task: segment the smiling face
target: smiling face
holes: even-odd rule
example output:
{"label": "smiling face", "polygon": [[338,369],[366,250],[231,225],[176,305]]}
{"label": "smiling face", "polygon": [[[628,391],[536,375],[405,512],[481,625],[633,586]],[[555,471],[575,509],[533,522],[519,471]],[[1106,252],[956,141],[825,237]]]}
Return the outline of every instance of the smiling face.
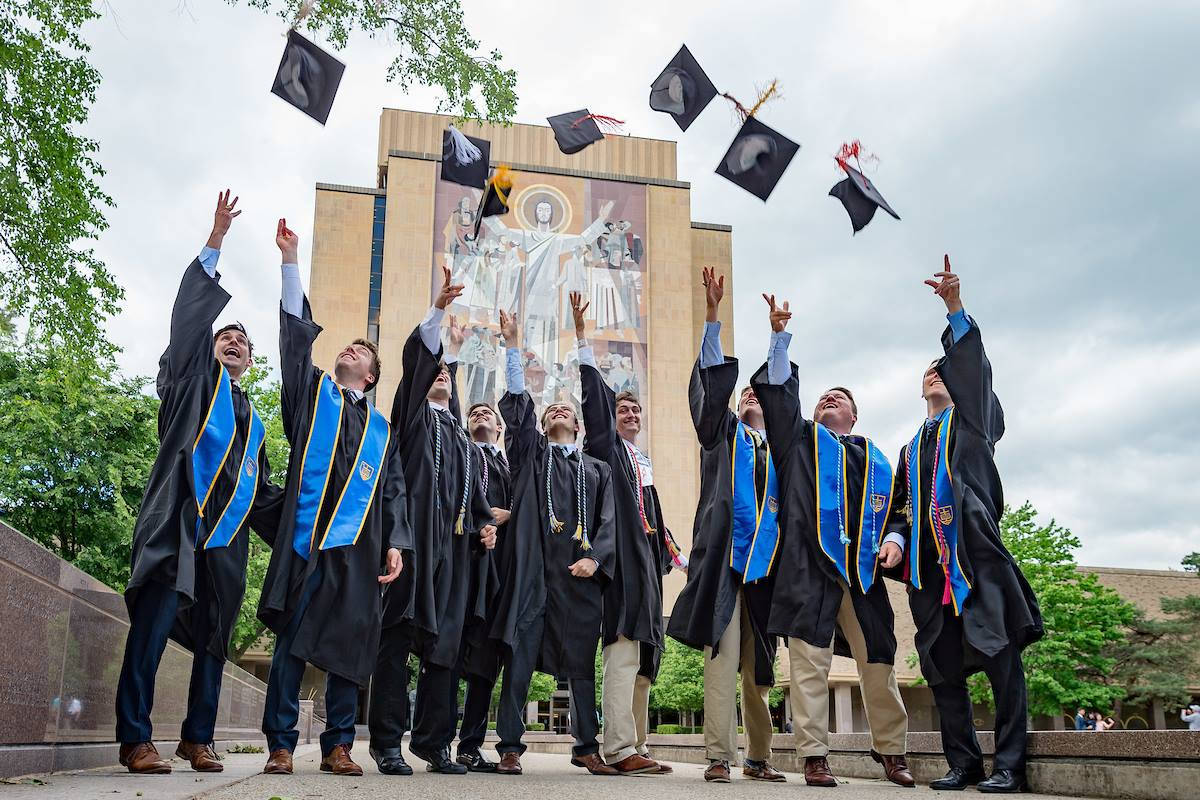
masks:
{"label": "smiling face", "polygon": [[365,392],[375,385],[378,379],[378,370],[376,357],[373,351],[363,341],[355,341],[344,348],[337,356],[335,360],[334,376],[336,381],[343,386],[359,389]]}
{"label": "smiling face", "polygon": [[559,402],[548,405],[543,412],[541,420],[543,430],[548,438],[554,441],[561,441],[565,439],[573,441],[577,438],[580,428],[577,415],[572,405],[564,402]]}
{"label": "smiling face", "polygon": [[240,378],[248,368],[252,359],[252,350],[250,342],[244,331],[237,328],[228,328],[219,332],[214,339],[214,352],[217,359],[234,379]]}
{"label": "smiling face", "polygon": [[857,412],[853,399],[846,390],[839,387],[826,391],[818,400],[814,410],[814,420],[835,432],[845,434],[851,431],[857,419]]}
{"label": "smiling face", "polygon": [[443,404],[447,403],[450,400],[452,387],[450,372],[446,365],[442,364],[440,369],[427,395],[429,400]]}
{"label": "smiling face", "polygon": [[936,369],[937,362],[933,362],[924,373],[922,381],[922,396],[931,407],[943,407],[951,402],[950,394]]}
{"label": "smiling face", "polygon": [[641,429],[642,408],[637,400],[629,397],[620,397],[617,402],[615,416],[618,435],[630,442],[634,441]]}
{"label": "smiling face", "polygon": [[753,428],[760,429],[764,427],[762,410],[753,388],[748,386],[741,391],[737,408],[738,417],[744,423]]}
{"label": "smiling face", "polygon": [[494,443],[497,437],[498,427],[498,419],[496,413],[489,405],[481,403],[473,406],[468,413],[468,429],[473,440],[479,442]]}

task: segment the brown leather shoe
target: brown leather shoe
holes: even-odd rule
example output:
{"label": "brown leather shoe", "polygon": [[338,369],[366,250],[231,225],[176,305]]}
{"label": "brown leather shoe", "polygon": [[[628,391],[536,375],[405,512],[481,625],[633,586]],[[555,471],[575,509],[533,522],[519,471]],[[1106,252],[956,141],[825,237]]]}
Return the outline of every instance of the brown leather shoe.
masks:
{"label": "brown leather shoe", "polygon": [[521,775],[523,771],[520,761],[520,755],[515,752],[507,752],[502,754],[496,769],[497,774],[517,775]]}
{"label": "brown leather shoe", "polygon": [[805,757],[804,772],[806,784],[812,786],[834,788],[839,785],[832,773],[827,760],[825,756]]}
{"label": "brown leather shoe", "polygon": [[320,770],[324,772],[330,772],[337,775],[354,776],[363,776],[362,768],[353,761],[350,756],[350,744],[339,744],[334,746],[330,753],[321,760]]}
{"label": "brown leather shoe", "polygon": [[293,759],[291,751],[281,748],[271,751],[269,758],[263,770],[264,774],[280,774],[289,775],[293,774]]}
{"label": "brown leather shoe", "polygon": [[593,775],[616,775],[621,774],[613,767],[605,764],[597,753],[588,753],[590,754],[572,757],[571,762],[572,765],[585,768]]}
{"label": "brown leather shoe", "polygon": [[658,771],[659,767],[658,763],[635,753],[613,764],[609,765],[622,775],[632,775],[654,773]]}
{"label": "brown leather shoe", "polygon": [[883,755],[871,749],[871,756],[875,761],[883,766],[886,778],[892,782],[903,787],[915,787],[915,781],[910,772],[904,755]]}
{"label": "brown leather shoe", "polygon": [[766,760],[760,761],[752,761],[748,758],[744,762],[743,775],[748,778],[755,780],[773,782],[785,782],[786,778],[783,774],[771,766]]}
{"label": "brown leather shoe", "polygon": [[127,767],[130,773],[141,774],[170,774],[173,768],[166,760],[162,759],[152,742],[140,742],[131,744],[122,744],[119,749],[119,763],[123,766]]}
{"label": "brown leather shoe", "polygon": [[720,760],[718,761],[712,761],[704,773],[704,780],[708,782],[721,783],[727,783],[731,782],[729,765],[727,761]]}
{"label": "brown leather shoe", "polygon": [[176,756],[189,761],[193,770],[199,772],[223,772],[223,766],[210,745],[191,742],[181,740],[176,751]]}

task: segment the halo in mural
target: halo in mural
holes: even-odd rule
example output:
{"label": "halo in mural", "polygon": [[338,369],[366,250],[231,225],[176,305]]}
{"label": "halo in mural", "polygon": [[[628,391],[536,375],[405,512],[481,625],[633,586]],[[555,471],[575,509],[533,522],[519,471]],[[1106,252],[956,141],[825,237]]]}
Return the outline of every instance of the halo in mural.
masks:
{"label": "halo in mural", "polygon": [[564,193],[557,188],[546,184],[534,184],[521,189],[510,206],[515,212],[519,226],[527,230],[538,230],[538,205],[544,203],[550,205],[549,232],[557,232],[566,230],[572,219],[572,208]]}

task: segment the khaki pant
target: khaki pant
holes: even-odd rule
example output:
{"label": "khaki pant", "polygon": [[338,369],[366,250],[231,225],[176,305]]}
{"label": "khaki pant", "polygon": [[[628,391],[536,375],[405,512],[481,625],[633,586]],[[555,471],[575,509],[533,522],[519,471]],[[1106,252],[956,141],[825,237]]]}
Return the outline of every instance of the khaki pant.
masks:
{"label": "khaki pant", "polygon": [[602,756],[607,763],[616,763],[645,749],[650,681],[639,674],[641,649],[640,643],[622,636],[603,649],[603,737]]}
{"label": "khaki pant", "polygon": [[704,730],[707,759],[735,762],[738,748],[736,705],[737,674],[740,666],[742,683],[742,710],[748,742],[746,757],[757,761],[769,760],[771,750],[772,723],[768,699],[770,688],[755,685],[755,657],[754,636],[743,594],[739,588],[736,596],[733,614],[718,644],[716,658],[712,654],[712,647],[704,647]]}
{"label": "khaki pant", "polygon": [[[875,751],[885,755],[902,755],[906,752],[907,715],[897,684],[893,665],[868,663],[865,639],[854,610],[849,589],[843,584],[843,594],[837,617],[837,623],[848,643],[858,668],[863,703]],[[833,655],[832,646],[821,648],[813,646],[795,637],[789,637],[791,699],[796,752],[800,757],[827,756],[829,748],[829,694],[828,677]]]}

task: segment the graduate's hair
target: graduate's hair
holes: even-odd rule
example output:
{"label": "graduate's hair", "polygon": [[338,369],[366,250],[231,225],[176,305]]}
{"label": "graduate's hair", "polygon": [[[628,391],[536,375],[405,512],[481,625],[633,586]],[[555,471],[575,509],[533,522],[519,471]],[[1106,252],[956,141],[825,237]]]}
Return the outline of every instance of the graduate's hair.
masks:
{"label": "graduate's hair", "polygon": [[614,407],[624,401],[631,402],[641,408],[641,404],[637,395],[631,391],[625,390],[617,394],[614,401]]}
{"label": "graduate's hair", "polygon": [[360,345],[364,347],[371,353],[372,359],[372,371],[375,377],[374,381],[368,386],[368,390],[377,387],[381,374],[381,364],[378,347],[375,343],[367,339],[359,338],[352,341],[351,345]]}
{"label": "graduate's hair", "polygon": [[[543,410],[539,418],[539,423],[543,432],[546,433],[546,427],[547,415],[552,408],[562,405],[566,405],[570,407],[575,414],[577,426],[579,423],[579,411],[574,404],[567,401],[556,401],[548,404]],[[576,431],[576,439],[578,436],[578,431]]]}
{"label": "graduate's hair", "polygon": [[227,325],[216,331],[213,336],[214,347],[218,337],[223,333],[232,330],[236,330],[240,332],[245,336],[250,354],[252,357],[254,347],[248,333],[243,325],[239,322],[235,322]]}
{"label": "graduate's hair", "polygon": [[468,419],[476,408],[484,407],[490,410],[497,419],[499,419],[499,415],[494,407],[490,403],[484,402],[476,402],[470,406],[467,412]]}
{"label": "graduate's hair", "polygon": [[856,403],[852,392],[847,388],[840,386],[834,386],[827,390],[824,394],[833,391],[839,391],[845,394],[850,402],[853,414],[857,417],[858,412]]}

